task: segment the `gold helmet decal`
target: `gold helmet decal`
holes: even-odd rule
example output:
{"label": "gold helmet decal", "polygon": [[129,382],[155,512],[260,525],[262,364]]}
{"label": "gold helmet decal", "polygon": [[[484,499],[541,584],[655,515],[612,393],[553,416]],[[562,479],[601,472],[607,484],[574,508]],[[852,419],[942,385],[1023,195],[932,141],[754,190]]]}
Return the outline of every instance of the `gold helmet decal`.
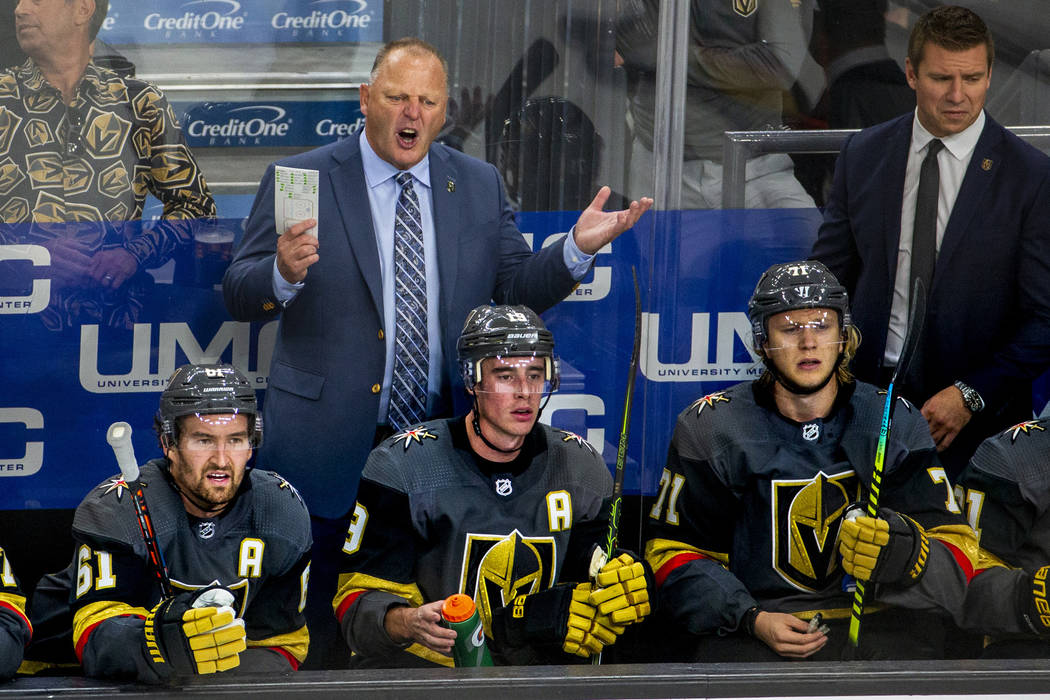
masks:
{"label": "gold helmet decal", "polygon": [[61,156],[58,152],[48,151],[31,154],[26,156],[26,169],[35,189],[61,189],[64,185],[64,176]]}
{"label": "gold helmet decal", "polygon": [[95,158],[110,158],[118,156],[122,152],[131,129],[131,122],[112,112],[104,112],[92,107],[88,115],[84,135],[84,142],[89,154]]}
{"label": "gold helmet decal", "polygon": [[829,476],[820,471],[813,479],[795,480],[774,480],[771,485],[772,493],[773,550],[774,568],[792,586],[805,591],[820,591],[831,585],[840,573],[837,552],[837,539],[842,516],[847,506],[860,498],[860,483],[853,470]]}
{"label": "gold helmet decal", "polygon": [[38,147],[56,141],[51,128],[45,120],[33,118],[26,123],[25,132],[26,141],[30,147]]}
{"label": "gold helmet decal", "polygon": [[152,154],[154,165],[152,172],[153,178],[162,189],[174,189],[186,187],[193,183],[197,175],[196,165],[185,147],[180,144],[162,146],[154,149]]}
{"label": "gold helmet decal", "polygon": [[21,170],[9,156],[0,161],[0,195],[7,195],[19,184],[24,181],[25,177]]}
{"label": "gold helmet decal", "polygon": [[19,116],[4,108],[0,108],[0,154],[5,154],[9,152],[15,135],[18,131],[22,120]]}
{"label": "gold helmet decal", "polygon": [[0,206],[0,221],[7,223],[18,223],[28,221],[29,217],[29,203],[25,198],[19,197],[12,197],[3,202]]}
{"label": "gold helmet decal", "polygon": [[99,173],[99,191],[104,195],[111,198],[117,198],[132,188],[129,174],[123,162],[118,160]]}
{"label": "gold helmet decal", "polygon": [[506,536],[494,535],[468,534],[460,590],[465,593],[473,596],[477,604],[487,632],[491,632],[492,611],[507,604],[517,596],[536,592],[552,586],[555,569],[555,543],[552,537],[525,537],[519,531],[515,530]]}

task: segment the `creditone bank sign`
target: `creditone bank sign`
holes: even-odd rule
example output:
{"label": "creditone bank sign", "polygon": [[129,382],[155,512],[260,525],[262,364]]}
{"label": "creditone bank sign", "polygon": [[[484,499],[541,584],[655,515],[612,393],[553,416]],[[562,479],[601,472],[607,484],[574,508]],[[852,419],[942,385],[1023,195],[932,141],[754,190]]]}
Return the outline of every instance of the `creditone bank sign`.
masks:
{"label": "creditone bank sign", "polygon": [[111,0],[109,13],[100,33],[101,39],[114,44],[187,43],[206,43],[357,42],[382,42],[383,0]]}
{"label": "creditone bank sign", "polygon": [[268,147],[306,147],[323,145],[347,136],[363,124],[364,118],[357,99],[327,102],[211,103],[187,103],[175,105],[189,147],[259,146]]}

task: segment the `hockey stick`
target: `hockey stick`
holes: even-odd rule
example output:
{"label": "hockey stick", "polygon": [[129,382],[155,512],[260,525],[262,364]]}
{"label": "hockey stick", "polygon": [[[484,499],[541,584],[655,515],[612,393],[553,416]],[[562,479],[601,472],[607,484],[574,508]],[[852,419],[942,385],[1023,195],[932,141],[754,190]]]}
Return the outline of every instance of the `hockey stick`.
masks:
{"label": "hockey stick", "polygon": [[[634,390],[639,360],[641,336],[641,303],[636,268],[632,265],[632,275],[635,300],[634,339],[630,362],[616,460],[612,500],[610,505],[608,530],[604,550],[606,560],[612,559],[618,543],[619,525],[622,508],[622,495]],[[601,654],[594,654],[592,658],[592,664],[600,664]],[[592,578],[598,571],[591,571]]]}
{"label": "hockey stick", "polygon": [[138,522],[146,548],[151,571],[157,578],[163,597],[171,597],[173,593],[165,562],[156,540],[156,535],[152,519],[149,512],[140,479],[140,472],[131,441],[132,428],[125,422],[115,422],[108,428],[106,439],[112,448],[122,475],[130,491],[135,508]]}
{"label": "hockey stick", "polygon": [[[907,367],[913,359],[921,336],[925,318],[926,306],[926,297],[923,281],[916,277],[912,290],[907,332],[899,358],[887,388],[885,401],[876,452],[873,473],[866,506],[866,512],[869,517],[877,518],[886,446],[896,403],[894,393],[895,384],[899,376],[906,374]],[[850,650],[857,650],[859,643],[860,619],[863,613],[865,594],[865,583],[857,578],[851,613],[848,637]]]}

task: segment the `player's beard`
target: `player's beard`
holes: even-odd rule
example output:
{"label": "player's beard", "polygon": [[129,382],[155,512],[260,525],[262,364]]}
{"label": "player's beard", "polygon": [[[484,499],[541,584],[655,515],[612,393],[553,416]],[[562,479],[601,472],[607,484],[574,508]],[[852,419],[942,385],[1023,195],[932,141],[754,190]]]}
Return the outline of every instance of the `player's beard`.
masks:
{"label": "player's beard", "polygon": [[[231,467],[207,466],[198,474],[191,468],[181,463],[181,454],[180,461],[172,463],[172,477],[181,496],[205,514],[214,515],[225,509],[234,499],[243,479],[243,471],[238,479],[237,468]],[[208,474],[220,473],[228,475],[225,485],[219,486],[209,481]]]}

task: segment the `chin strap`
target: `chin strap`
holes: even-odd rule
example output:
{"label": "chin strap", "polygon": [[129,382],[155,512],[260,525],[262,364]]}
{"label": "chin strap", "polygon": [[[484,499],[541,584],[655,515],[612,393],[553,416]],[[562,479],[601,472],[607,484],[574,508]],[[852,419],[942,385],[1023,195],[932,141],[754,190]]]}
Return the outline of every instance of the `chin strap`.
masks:
{"label": "chin strap", "polygon": [[803,387],[783,376],[777,370],[774,363],[767,357],[763,357],[763,363],[774,379],[790,392],[797,395],[806,396],[816,393],[823,389],[831,380],[836,375],[838,367],[841,365],[845,354],[844,350],[840,350],[835,363],[832,369],[828,374],[824,381],[817,386],[811,388]]}
{"label": "chin strap", "polygon": [[[483,442],[486,446],[495,451],[504,454],[513,454],[521,450],[521,446],[511,449],[504,449],[496,446],[485,437],[481,429],[479,418],[479,408],[476,391],[472,395],[473,404],[472,413],[472,424],[474,432]],[[547,394],[542,404],[537,411],[536,423],[537,422],[550,399],[551,394]]]}

